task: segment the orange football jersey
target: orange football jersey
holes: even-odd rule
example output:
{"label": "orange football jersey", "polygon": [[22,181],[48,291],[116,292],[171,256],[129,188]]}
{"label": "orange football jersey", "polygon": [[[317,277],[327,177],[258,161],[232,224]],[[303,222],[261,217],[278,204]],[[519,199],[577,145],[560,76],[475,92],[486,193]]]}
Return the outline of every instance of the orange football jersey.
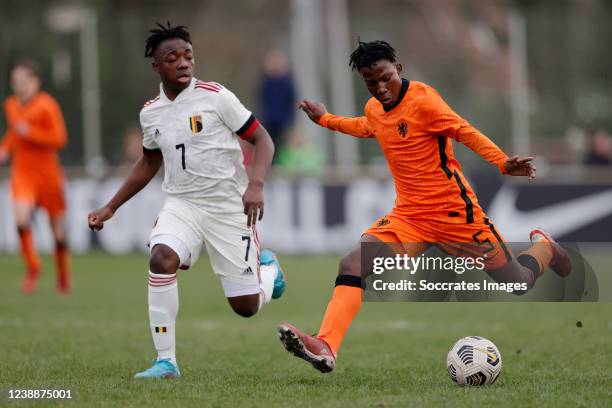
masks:
{"label": "orange football jersey", "polygon": [[[51,217],[60,216],[65,208],[65,202],[63,196],[63,174],[57,153],[66,143],[67,136],[63,116],[59,106],[53,97],[44,92],[40,92],[24,105],[14,96],[8,97],[4,104],[7,120],[7,130],[4,138],[0,146],[0,150],[9,152],[12,158],[11,179],[11,186],[13,200],[23,200],[45,208]],[[27,134],[19,134],[16,129],[21,124],[25,124],[27,128]]]}
{"label": "orange football jersey", "polygon": [[[7,119],[7,130],[0,149],[10,151],[12,158],[12,175],[33,173],[44,174],[51,177],[61,174],[61,170],[57,151],[64,147],[67,137],[63,117],[59,106],[53,97],[44,92],[40,92],[23,106],[16,96],[9,97],[5,102],[4,107]],[[15,131],[15,126],[21,122],[25,122],[29,127],[29,133],[22,136]]]}
{"label": "orange football jersey", "polygon": [[385,109],[377,99],[371,98],[365,106],[365,117],[347,118],[326,113],[321,117],[319,124],[332,130],[363,138],[377,138],[394,179],[397,196],[393,213],[411,219],[426,219],[451,223],[473,223],[475,219],[481,219],[485,216],[469,184],[462,173],[460,163],[455,159],[451,140],[456,140],[464,144],[503,171],[507,155],[495,144],[452,110],[433,88],[423,83],[403,79],[399,98],[395,106]]}

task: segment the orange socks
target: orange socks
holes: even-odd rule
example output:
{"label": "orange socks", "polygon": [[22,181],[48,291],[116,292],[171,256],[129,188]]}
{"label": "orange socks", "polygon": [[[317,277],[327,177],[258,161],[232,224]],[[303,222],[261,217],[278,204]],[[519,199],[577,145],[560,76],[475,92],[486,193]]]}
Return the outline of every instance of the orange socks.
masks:
{"label": "orange socks", "polygon": [[[22,254],[27,268],[27,274],[22,288],[24,292],[29,293],[34,292],[36,285],[41,268],[41,263],[34,246],[31,229],[28,227],[19,227],[18,230]],[[64,294],[68,294],[70,290],[70,280],[69,257],[69,253],[67,245],[63,242],[56,242],[56,246],[54,254],[57,273],[58,290]]]}
{"label": "orange socks", "polygon": [[345,275],[339,275],[336,280],[336,286],[327,308],[319,331],[318,336],[327,342],[335,354],[337,354],[342,341],[352,321],[356,316],[361,306],[362,299],[361,278],[355,276]]}
{"label": "orange socks", "polygon": [[21,252],[25,262],[28,271],[28,275],[34,275],[35,278],[39,273],[41,264],[35,249],[33,241],[31,229],[28,227],[18,227],[18,233],[20,241]]}
{"label": "orange socks", "polygon": [[539,235],[535,241],[530,249],[524,252],[519,255],[519,263],[521,257],[529,256],[533,258],[537,263],[539,271],[540,276],[544,271],[551,261],[553,255],[551,246],[549,242],[543,237]]}
{"label": "orange socks", "polygon": [[68,293],[70,289],[70,281],[69,258],[69,253],[68,248],[66,244],[62,242],[57,242],[54,254],[57,274],[58,284],[58,288],[61,292]]}

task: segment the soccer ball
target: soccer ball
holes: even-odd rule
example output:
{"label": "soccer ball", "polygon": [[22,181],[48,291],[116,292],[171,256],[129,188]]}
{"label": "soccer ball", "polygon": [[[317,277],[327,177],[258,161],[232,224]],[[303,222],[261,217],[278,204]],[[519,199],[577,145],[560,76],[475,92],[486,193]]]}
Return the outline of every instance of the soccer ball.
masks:
{"label": "soccer ball", "polygon": [[502,360],[500,352],[493,342],[485,338],[477,336],[469,336],[461,339],[456,342],[450,350],[447,356],[447,367],[450,378],[459,385],[465,385],[478,386],[492,384],[497,380],[502,368]]}

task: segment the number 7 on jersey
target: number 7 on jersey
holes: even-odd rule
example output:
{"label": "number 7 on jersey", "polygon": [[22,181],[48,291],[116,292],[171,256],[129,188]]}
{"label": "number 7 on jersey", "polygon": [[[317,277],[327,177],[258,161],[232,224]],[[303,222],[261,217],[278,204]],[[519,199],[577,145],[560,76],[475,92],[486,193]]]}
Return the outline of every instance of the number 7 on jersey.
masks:
{"label": "number 7 on jersey", "polygon": [[178,144],[174,147],[178,150],[179,148],[181,151],[181,155],[182,169],[184,170],[186,169],[185,154],[185,144],[181,143],[182,144]]}

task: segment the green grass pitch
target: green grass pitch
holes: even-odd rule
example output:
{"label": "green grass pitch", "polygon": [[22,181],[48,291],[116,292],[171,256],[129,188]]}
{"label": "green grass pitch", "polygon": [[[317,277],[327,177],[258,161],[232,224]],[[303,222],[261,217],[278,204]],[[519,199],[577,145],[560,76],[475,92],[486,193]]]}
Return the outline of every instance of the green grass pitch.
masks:
{"label": "green grass pitch", "polygon": [[[74,294],[65,300],[54,292],[54,273],[49,256],[45,258],[45,271],[37,294],[25,297],[19,291],[23,265],[17,256],[0,255],[0,351],[1,355],[0,388],[71,388],[75,394],[70,406],[166,407],[171,406],[329,406],[334,407],[459,406],[610,406],[612,399],[612,303],[578,304],[538,303],[365,303],[346,337],[335,372],[324,375],[284,351],[274,331],[277,324],[286,320],[305,330],[316,331],[330,295],[337,268],[338,256],[280,257],[288,276],[288,288],[283,298],[268,305],[255,317],[247,320],[234,314],[223,298],[220,284],[211,272],[205,257],[193,269],[179,274],[180,304],[177,332],[178,358],[183,377],[176,381],[139,381],[132,379],[134,373],[148,367],[154,355],[147,319],[147,261],[144,255],[116,257],[99,253],[73,258]],[[501,350],[504,367],[497,384],[482,388],[461,388],[450,382],[445,365],[447,351],[458,338],[468,335],[480,335],[492,339]],[[60,402],[19,402],[15,406],[60,406]]]}

